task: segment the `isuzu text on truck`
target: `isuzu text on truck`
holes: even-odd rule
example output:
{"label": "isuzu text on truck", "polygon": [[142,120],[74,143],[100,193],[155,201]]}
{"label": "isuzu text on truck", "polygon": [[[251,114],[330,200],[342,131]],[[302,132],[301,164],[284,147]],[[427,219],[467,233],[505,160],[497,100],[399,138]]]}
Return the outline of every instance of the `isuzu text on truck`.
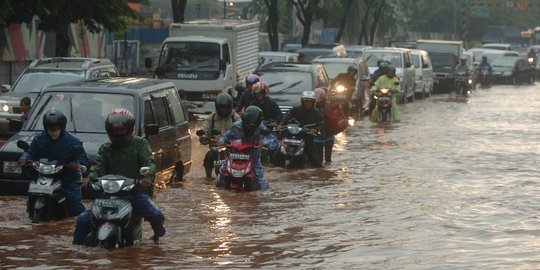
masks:
{"label": "isuzu text on truck", "polygon": [[177,89],[183,89],[187,95],[187,99],[197,107],[189,110],[194,113],[209,113],[214,110],[213,101],[220,92],[229,93],[233,98],[237,96],[235,85],[255,70],[257,63],[259,22],[244,20],[197,20],[184,23],[174,23],[170,25],[169,37],[163,41],[156,71],[157,75],[175,83]]}

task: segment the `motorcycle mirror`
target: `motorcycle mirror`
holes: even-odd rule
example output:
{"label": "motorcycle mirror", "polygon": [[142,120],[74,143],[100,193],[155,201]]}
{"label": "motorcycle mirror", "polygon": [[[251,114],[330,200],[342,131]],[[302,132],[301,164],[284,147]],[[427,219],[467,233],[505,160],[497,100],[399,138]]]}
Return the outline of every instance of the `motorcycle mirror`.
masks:
{"label": "motorcycle mirror", "polygon": [[18,141],[17,142],[17,147],[25,151],[29,149],[29,144],[25,141],[20,140]]}
{"label": "motorcycle mirror", "polygon": [[211,134],[214,135],[214,136],[222,134],[221,133],[221,131],[214,129],[212,131],[211,129]]}
{"label": "motorcycle mirror", "polygon": [[150,167],[148,167],[144,166],[146,167],[141,167],[139,173],[140,171],[140,175],[144,175],[142,176],[150,174]]}
{"label": "motorcycle mirror", "polygon": [[396,81],[395,83],[394,81],[394,85],[397,86],[400,84],[400,83]]}
{"label": "motorcycle mirror", "polygon": [[206,134],[206,132],[204,130],[200,129],[201,130],[197,130],[196,133],[197,136],[202,136]]}

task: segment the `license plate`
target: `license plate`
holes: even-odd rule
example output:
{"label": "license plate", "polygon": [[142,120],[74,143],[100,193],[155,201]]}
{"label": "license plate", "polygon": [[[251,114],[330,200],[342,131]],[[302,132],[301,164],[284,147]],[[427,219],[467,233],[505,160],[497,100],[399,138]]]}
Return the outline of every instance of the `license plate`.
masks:
{"label": "license plate", "polygon": [[32,182],[29,187],[28,193],[35,193],[50,194],[48,195],[53,194],[55,187],[50,185],[40,185],[33,182]]}
{"label": "license plate", "polygon": [[94,201],[94,205],[100,207],[107,207],[114,208],[119,206],[123,204],[123,201],[121,200],[100,199],[99,199],[97,199]]}
{"label": "license plate", "polygon": [[248,160],[250,159],[250,155],[241,154],[236,154],[234,153],[230,154],[230,156],[231,159],[240,160]]}
{"label": "license plate", "polygon": [[287,138],[282,141],[285,143],[298,145],[302,142],[300,141],[302,140],[290,139]]}
{"label": "license plate", "polygon": [[217,94],[203,94],[202,97],[205,100],[215,100],[217,96]]}

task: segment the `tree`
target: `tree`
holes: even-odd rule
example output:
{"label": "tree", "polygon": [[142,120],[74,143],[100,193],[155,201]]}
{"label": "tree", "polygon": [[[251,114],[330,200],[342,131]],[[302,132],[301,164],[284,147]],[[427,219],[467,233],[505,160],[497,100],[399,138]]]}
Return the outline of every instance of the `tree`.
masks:
{"label": "tree", "polygon": [[296,15],[303,27],[303,32],[301,42],[302,46],[308,44],[310,35],[311,27],[315,14],[323,13],[319,7],[319,0],[290,0],[292,4],[296,9]]}
{"label": "tree", "polygon": [[183,23],[185,18],[184,17],[187,1],[188,0],[171,0],[171,6],[173,15],[173,19],[174,23]]}
{"label": "tree", "polygon": [[276,0],[264,0],[264,4],[265,3],[268,10],[267,28],[267,32],[269,37],[270,46],[272,51],[278,51],[279,49],[278,23],[279,19],[278,14],[278,1]]}
{"label": "tree", "polygon": [[68,50],[70,43],[68,32],[71,23],[83,22],[89,32],[94,33],[107,29],[112,32],[120,32],[126,29],[130,19],[137,21],[143,21],[145,18],[129,6],[129,4],[141,4],[148,5],[150,0],[103,0],[85,1],[59,0],[55,1],[39,0],[0,0],[9,3],[5,6],[11,7],[12,10],[0,12],[0,27],[18,23],[29,23],[35,16],[39,16],[40,22],[38,26],[40,30],[54,32],[56,37],[56,45],[55,56],[68,56]]}

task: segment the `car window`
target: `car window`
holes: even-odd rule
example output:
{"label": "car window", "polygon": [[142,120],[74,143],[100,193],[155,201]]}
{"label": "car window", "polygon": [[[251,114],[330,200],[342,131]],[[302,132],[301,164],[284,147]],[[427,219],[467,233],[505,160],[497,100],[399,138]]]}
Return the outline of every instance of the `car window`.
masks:
{"label": "car window", "polygon": [[50,70],[42,69],[29,69],[22,74],[12,89],[13,92],[21,93],[34,92],[41,92],[41,90],[49,86],[66,82],[80,80],[84,79],[85,72],[81,70],[64,70],[54,69]]}
{"label": "car window", "polygon": [[262,81],[266,82],[269,86],[271,95],[274,94],[299,94],[305,90],[314,89],[313,80],[310,72],[286,71],[276,71],[272,72],[260,72],[259,75]]}
{"label": "car window", "polygon": [[317,69],[317,80],[315,88],[316,87],[327,87],[328,81],[329,80],[327,76],[327,74],[322,66],[321,67]]}
{"label": "car window", "polygon": [[40,99],[38,104],[34,105],[37,110],[33,110],[30,116],[29,123],[29,130],[43,130],[42,120],[43,114],[49,110],[54,109],[62,111],[66,116],[68,120],[66,130],[73,132],[90,132],[105,133],[105,121],[108,115],[113,109],[120,108],[125,108],[134,113],[134,97],[130,95],[118,94],[95,93],[47,93]]}
{"label": "car window", "polygon": [[377,67],[377,62],[380,60],[389,62],[395,67],[402,67],[401,54],[397,52],[381,52],[368,51],[364,52],[364,57],[369,68],[370,67]]}
{"label": "car window", "polygon": [[105,68],[95,69],[91,71],[89,75],[89,79],[100,78],[114,77],[118,76],[118,74],[115,68],[111,67],[109,68]]}
{"label": "car window", "polygon": [[368,76],[370,75],[368,67],[365,64],[365,62],[361,62],[360,66],[359,64],[360,75],[363,76]]}
{"label": "car window", "polygon": [[151,101],[149,100],[145,100],[145,104],[144,119],[144,124],[146,125],[157,124],[151,103]]}
{"label": "car window", "polygon": [[184,113],[181,102],[179,100],[178,94],[174,88],[169,88],[171,89],[166,90],[166,95],[168,103],[170,107],[170,111],[173,113],[174,119],[176,124],[182,123],[186,121]]}
{"label": "car window", "polygon": [[430,57],[429,58],[428,54],[423,54],[422,57],[423,63],[427,65],[428,68],[431,68],[431,64]]}
{"label": "car window", "polygon": [[223,58],[227,63],[231,63],[230,58],[229,52],[229,48],[228,44],[224,44],[223,46],[222,44]]}
{"label": "car window", "polygon": [[169,116],[167,108],[168,108],[168,104],[165,97],[158,97],[160,98],[155,98],[151,100],[154,111],[155,115],[155,117],[159,128],[164,127],[171,125],[171,120]]}
{"label": "car window", "polygon": [[352,65],[348,63],[320,63],[323,64],[326,71],[329,79],[331,80],[335,78],[338,74],[347,72],[347,68]]}
{"label": "car window", "polygon": [[413,54],[412,57],[412,64],[417,68],[421,68],[421,62],[420,60],[421,56],[419,55]]}
{"label": "car window", "polygon": [[[408,66],[410,67],[412,65],[411,61],[410,57],[411,58],[409,53],[403,53],[403,67],[407,67]],[[393,63],[392,63],[393,65],[395,64]],[[401,65],[401,60],[400,63]]]}

